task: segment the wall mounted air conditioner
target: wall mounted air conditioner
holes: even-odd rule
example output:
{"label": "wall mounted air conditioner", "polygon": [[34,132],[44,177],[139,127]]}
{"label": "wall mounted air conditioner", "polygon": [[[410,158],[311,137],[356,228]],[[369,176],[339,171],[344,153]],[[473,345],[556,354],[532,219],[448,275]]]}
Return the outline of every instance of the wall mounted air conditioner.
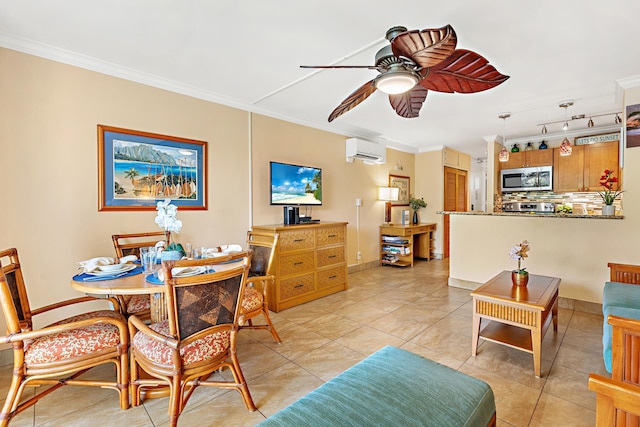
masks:
{"label": "wall mounted air conditioner", "polygon": [[350,138],[346,140],[346,158],[347,162],[353,162],[354,159],[361,159],[367,164],[384,164],[386,161],[386,146],[382,144],[357,138]]}

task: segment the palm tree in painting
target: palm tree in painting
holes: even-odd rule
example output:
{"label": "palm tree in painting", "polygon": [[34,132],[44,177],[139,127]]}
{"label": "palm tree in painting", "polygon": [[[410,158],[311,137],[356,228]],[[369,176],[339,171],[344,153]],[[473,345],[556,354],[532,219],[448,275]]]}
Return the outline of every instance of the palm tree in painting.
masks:
{"label": "palm tree in painting", "polygon": [[125,172],[125,178],[130,179],[133,187],[134,186],[135,187],[134,181],[136,177],[140,175],[138,171],[134,168],[132,168]]}

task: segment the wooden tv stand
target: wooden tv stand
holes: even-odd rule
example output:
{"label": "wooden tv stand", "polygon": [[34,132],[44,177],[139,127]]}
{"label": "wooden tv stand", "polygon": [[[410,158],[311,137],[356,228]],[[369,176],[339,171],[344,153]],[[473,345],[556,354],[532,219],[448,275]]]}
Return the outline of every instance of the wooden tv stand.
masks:
{"label": "wooden tv stand", "polygon": [[253,230],[272,234],[279,233],[279,239],[275,251],[273,266],[275,278],[274,286],[268,288],[269,309],[276,312],[347,289],[348,284],[346,254],[346,228],[347,222],[316,222],[292,225],[270,225],[252,226]]}

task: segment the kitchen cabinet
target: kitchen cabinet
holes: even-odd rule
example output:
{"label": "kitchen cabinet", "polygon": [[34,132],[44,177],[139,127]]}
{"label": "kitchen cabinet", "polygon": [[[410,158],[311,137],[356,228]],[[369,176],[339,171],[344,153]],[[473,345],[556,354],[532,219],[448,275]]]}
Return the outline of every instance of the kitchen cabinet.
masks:
{"label": "kitchen cabinet", "polygon": [[446,166],[462,170],[469,171],[471,168],[471,156],[467,154],[445,147],[442,152],[443,154],[443,162],[444,166]]}
{"label": "kitchen cabinet", "polygon": [[253,226],[252,229],[273,234],[278,233],[279,237],[274,256],[273,265],[275,281],[268,289],[269,309],[276,312],[347,289],[348,281],[346,255],[346,222],[321,222],[296,225],[273,225]]}
{"label": "kitchen cabinet", "polygon": [[550,149],[546,149],[542,150],[536,150],[516,152],[509,153],[509,160],[505,162],[500,162],[500,170],[508,169],[528,167],[550,166],[553,165],[553,151]]}
{"label": "kitchen cabinet", "polygon": [[615,170],[614,175],[621,179],[619,164],[619,141],[613,141],[577,146],[572,146],[572,154],[568,156],[560,156],[560,148],[553,148],[554,167],[553,188],[554,193],[565,192],[572,192],[601,191],[600,178],[605,169]]}

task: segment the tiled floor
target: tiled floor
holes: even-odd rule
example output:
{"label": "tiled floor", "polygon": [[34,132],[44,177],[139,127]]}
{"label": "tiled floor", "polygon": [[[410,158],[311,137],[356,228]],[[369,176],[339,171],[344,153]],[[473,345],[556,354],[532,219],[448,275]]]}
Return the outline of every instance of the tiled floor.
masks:
{"label": "tiled floor", "polygon": [[[274,314],[273,319],[284,342],[277,346],[266,331],[242,331],[238,342],[240,361],[258,411],[251,413],[247,411],[239,394],[235,391],[201,387],[194,394],[180,418],[180,425],[199,425],[252,426],[304,395],[385,345],[394,345],[419,354],[488,382],[495,393],[499,426],[595,426],[595,395],[587,389],[587,378],[590,371],[606,375],[601,358],[601,315],[561,308],[559,315],[559,332],[548,331],[543,344],[542,365],[543,377],[538,379],[533,374],[532,355],[481,340],[478,357],[471,357],[471,299],[468,291],[447,286],[448,261],[420,261],[412,268],[379,267],[349,275],[350,290]],[[84,387],[63,387],[14,419],[13,426],[167,426],[167,398],[148,400],[141,406],[121,411],[115,391]],[[0,393],[4,394],[10,379],[10,365],[0,369]]]}

